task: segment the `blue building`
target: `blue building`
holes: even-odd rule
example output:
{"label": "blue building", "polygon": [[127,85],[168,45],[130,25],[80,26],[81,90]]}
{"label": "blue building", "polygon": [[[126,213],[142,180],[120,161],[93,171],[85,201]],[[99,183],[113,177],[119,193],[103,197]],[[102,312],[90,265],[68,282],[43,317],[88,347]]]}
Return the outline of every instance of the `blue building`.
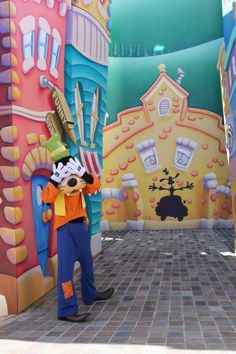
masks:
{"label": "blue building", "polygon": [[[78,157],[89,172],[102,176],[102,146],[103,128],[105,124],[107,93],[108,53],[110,21],[110,1],[99,2],[98,11],[91,4],[91,11],[80,4],[79,6],[75,3],[68,15],[67,22],[67,28],[65,58],[65,95],[75,123],[75,129],[77,142],[74,146],[69,140],[68,143],[71,154]],[[101,209],[101,194],[100,192],[95,195],[88,196],[86,201],[90,224],[89,225],[92,238],[92,248],[94,254],[101,250],[101,236],[100,231]]]}

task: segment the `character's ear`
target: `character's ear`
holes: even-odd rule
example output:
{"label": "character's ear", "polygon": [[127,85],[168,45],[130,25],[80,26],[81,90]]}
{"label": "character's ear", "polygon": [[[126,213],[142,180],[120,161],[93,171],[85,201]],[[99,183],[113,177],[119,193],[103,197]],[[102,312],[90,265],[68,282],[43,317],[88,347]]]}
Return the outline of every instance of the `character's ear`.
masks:
{"label": "character's ear", "polygon": [[164,172],[166,176],[167,174],[168,176],[169,172],[166,167],[163,171],[163,174]]}
{"label": "character's ear", "polygon": [[175,179],[179,176],[179,174],[178,172],[175,177],[172,178]]}

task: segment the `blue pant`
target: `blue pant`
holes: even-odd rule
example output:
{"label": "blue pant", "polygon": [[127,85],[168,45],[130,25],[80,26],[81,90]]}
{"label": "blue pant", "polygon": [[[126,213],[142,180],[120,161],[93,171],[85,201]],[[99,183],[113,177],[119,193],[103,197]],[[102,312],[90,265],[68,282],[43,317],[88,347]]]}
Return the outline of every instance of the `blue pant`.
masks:
{"label": "blue pant", "polygon": [[81,293],[84,304],[91,304],[98,294],[96,289],[94,286],[94,282],[93,263],[90,245],[90,236],[85,223],[69,223],[63,226],[58,229],[57,245],[58,255],[58,279],[57,283],[58,305],[58,317],[68,316],[77,313],[78,309],[77,297],[75,292],[75,288],[73,282],[73,277],[74,265],[76,261],[79,261],[81,269]]}

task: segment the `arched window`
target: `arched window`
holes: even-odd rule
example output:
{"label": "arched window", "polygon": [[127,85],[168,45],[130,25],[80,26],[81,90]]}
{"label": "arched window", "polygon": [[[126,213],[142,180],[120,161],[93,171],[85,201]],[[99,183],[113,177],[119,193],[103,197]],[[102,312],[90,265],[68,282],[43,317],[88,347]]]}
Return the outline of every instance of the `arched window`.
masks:
{"label": "arched window", "polygon": [[162,117],[167,117],[169,115],[170,107],[170,99],[168,98],[163,98],[163,99],[159,101],[158,108],[159,115]]}
{"label": "arched window", "polygon": [[137,144],[136,147],[137,149],[141,159],[146,173],[151,173],[159,169],[160,167],[156,148],[154,139],[147,139]]}
{"label": "arched window", "polygon": [[174,162],[173,166],[177,169],[181,171],[187,172],[188,169],[191,163],[193,156],[194,153],[197,147],[197,143],[189,138],[185,138],[179,137],[176,141],[176,145]]}
{"label": "arched window", "polygon": [[46,59],[47,55],[48,47],[49,36],[51,32],[50,27],[48,22],[45,18],[41,17],[39,19],[39,23],[38,42],[38,56],[37,67],[41,70],[46,70]]}
{"label": "arched window", "polygon": [[56,28],[53,28],[52,33],[52,49],[51,54],[50,69],[50,73],[53,77],[57,79],[58,77],[58,71],[57,69],[59,61],[61,45],[62,43],[61,36],[59,32]]}
{"label": "arched window", "polygon": [[20,21],[19,25],[22,35],[22,48],[24,61],[23,62],[23,66],[22,68],[24,73],[27,73],[34,65],[34,54],[35,36],[34,31],[35,33],[35,18],[32,16],[26,16]]}

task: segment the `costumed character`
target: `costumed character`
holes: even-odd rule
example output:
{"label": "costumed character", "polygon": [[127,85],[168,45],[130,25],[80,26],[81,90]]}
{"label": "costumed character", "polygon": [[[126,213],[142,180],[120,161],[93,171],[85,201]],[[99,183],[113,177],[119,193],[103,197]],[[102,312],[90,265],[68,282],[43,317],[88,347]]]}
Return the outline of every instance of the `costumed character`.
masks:
{"label": "costumed character", "polygon": [[79,260],[81,271],[81,294],[84,303],[88,305],[98,300],[107,300],[113,293],[115,289],[111,288],[101,292],[98,292],[94,285],[94,280],[93,263],[90,245],[90,235],[86,223],[87,215],[84,194],[92,194],[100,189],[100,180],[96,175],[87,173],[85,169],[77,158],[69,155],[69,152],[61,142],[58,135],[56,134],[49,140],[41,144],[49,150],[53,163],[53,170],[50,180],[42,192],[42,200],[48,204],[54,203],[54,226],[57,231],[58,276],[57,284],[58,306],[58,319],[73,322],[82,322],[89,316],[89,312],[78,314],[78,304],[73,279],[74,263]]}

